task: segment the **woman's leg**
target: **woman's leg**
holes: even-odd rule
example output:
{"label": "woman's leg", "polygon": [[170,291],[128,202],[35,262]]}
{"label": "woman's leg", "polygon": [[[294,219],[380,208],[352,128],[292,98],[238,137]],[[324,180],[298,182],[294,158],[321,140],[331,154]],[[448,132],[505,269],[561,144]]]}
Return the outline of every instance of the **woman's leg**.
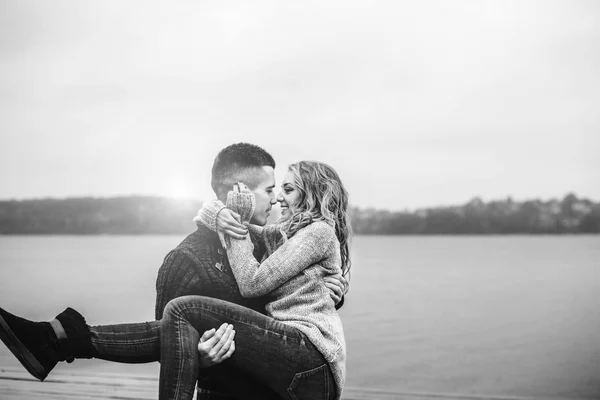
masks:
{"label": "woman's leg", "polygon": [[[171,301],[166,307],[161,326],[161,367],[159,389],[159,400],[191,400],[199,366],[197,345],[200,338],[200,333],[213,328],[217,329],[223,323],[233,324],[236,333],[235,340],[236,348],[231,358],[222,363],[223,368],[232,367],[276,392],[280,397],[296,399],[311,398],[330,399],[335,398],[336,389],[329,367],[320,353],[304,335],[296,329],[264,315],[235,304],[212,298],[197,296],[186,296]],[[236,397],[249,398],[248,393],[237,391],[236,382],[230,382],[228,388]],[[211,374],[210,367],[206,372]]]}
{"label": "woman's leg", "polygon": [[39,380],[44,380],[59,361],[71,361],[76,358],[95,358],[126,363],[140,363],[160,360],[160,322],[98,326],[88,326],[83,316],[69,307],[50,322],[35,322],[20,317],[0,308],[0,338],[29,372]]}
{"label": "woman's leg", "polygon": [[138,323],[92,326],[88,327],[91,333],[90,339],[93,350],[92,357],[100,359],[122,363],[144,363],[160,361],[160,321],[152,321]]}
{"label": "woman's leg", "polygon": [[281,396],[264,384],[238,369],[232,366],[231,363],[225,362],[206,368],[200,369],[200,373],[209,378],[218,385],[220,391],[232,399],[245,400],[255,399],[266,400],[282,400]]}

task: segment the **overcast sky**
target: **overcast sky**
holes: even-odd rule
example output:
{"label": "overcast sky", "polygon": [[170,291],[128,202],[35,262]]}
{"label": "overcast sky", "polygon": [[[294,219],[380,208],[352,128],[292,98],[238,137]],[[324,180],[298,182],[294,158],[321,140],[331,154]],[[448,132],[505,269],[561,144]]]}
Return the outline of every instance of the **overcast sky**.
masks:
{"label": "overcast sky", "polygon": [[600,1],[348,1],[104,1],[0,1],[0,198],[131,195],[135,194],[186,196],[202,199],[212,197],[209,182],[212,160],[220,148],[241,140],[264,146],[277,159],[279,184],[288,163],[304,159],[324,160],[337,169],[348,187],[354,206],[396,209],[463,203],[476,195],[488,200],[512,196],[516,199],[561,197],[571,191],[600,201]]}

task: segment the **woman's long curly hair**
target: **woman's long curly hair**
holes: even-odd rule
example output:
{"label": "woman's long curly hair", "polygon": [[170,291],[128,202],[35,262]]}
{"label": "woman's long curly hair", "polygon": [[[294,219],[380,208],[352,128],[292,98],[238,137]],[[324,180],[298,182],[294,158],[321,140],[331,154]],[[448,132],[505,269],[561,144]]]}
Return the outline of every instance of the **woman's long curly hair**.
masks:
{"label": "woman's long curly hair", "polygon": [[351,263],[349,255],[349,246],[352,233],[348,212],[348,193],[335,170],[325,163],[310,161],[300,161],[289,166],[289,170],[293,173],[295,186],[299,193],[299,200],[292,206],[293,214],[287,222],[286,236],[291,237],[299,230],[315,221],[326,221],[335,227],[335,232],[340,245],[340,250],[343,276],[346,276],[350,269]]}

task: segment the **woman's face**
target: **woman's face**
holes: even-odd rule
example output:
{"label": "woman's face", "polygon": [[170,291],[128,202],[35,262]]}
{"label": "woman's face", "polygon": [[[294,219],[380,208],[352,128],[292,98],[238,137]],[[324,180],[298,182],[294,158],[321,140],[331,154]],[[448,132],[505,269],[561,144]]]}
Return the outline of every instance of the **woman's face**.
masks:
{"label": "woman's face", "polygon": [[285,221],[291,217],[294,212],[294,208],[299,200],[300,196],[300,193],[294,182],[294,176],[293,172],[288,170],[283,180],[281,187],[282,188],[276,200],[280,203],[281,211],[281,220]]}

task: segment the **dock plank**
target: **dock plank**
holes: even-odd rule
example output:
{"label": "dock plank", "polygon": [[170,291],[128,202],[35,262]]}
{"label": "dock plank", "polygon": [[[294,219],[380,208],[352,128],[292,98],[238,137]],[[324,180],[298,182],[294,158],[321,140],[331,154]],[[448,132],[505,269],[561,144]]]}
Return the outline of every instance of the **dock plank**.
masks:
{"label": "dock plank", "polygon": [[[48,400],[151,400],[158,398],[158,377],[150,376],[120,375],[100,373],[75,373],[57,372],[48,377],[44,382],[40,382],[31,377],[26,371],[8,368],[0,368],[0,400],[11,400],[39,399]],[[503,396],[437,393],[412,393],[392,392],[377,390],[347,387],[344,391],[343,400],[539,400],[541,399],[510,396]],[[551,399],[555,400],[570,400],[568,399]]]}

